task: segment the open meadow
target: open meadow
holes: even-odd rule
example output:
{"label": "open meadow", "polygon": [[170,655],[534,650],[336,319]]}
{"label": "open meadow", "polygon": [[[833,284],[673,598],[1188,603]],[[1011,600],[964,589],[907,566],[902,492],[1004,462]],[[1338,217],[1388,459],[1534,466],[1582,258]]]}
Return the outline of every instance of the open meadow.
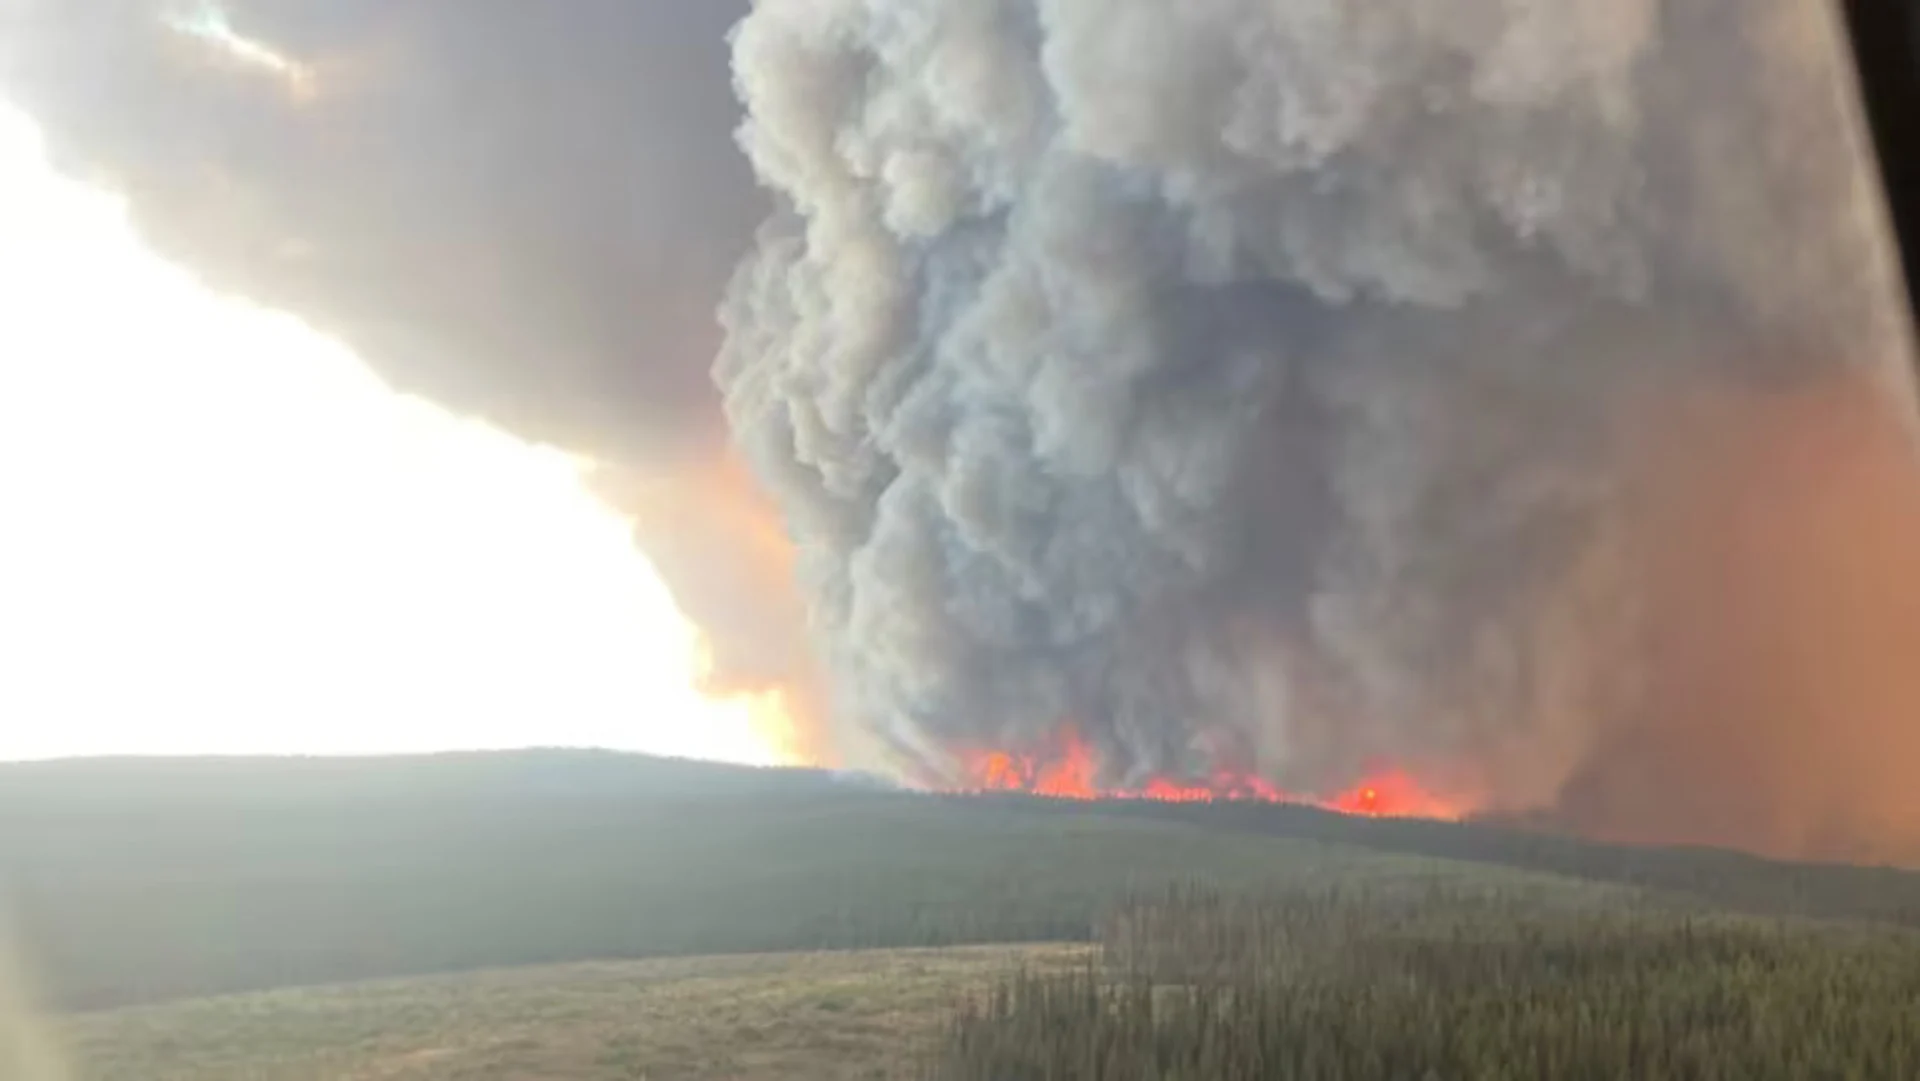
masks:
{"label": "open meadow", "polygon": [[831,1081],[912,1076],[955,1007],[1010,972],[1063,973],[1086,961],[1087,946],[1045,946],[863,951],[575,964],[322,988],[262,992],[81,1015],[64,1029],[81,1076],[99,1081],[301,1081],[324,1078],[396,1081],[514,1077],[566,1079],[732,1079],[764,1081],[811,1077]]}

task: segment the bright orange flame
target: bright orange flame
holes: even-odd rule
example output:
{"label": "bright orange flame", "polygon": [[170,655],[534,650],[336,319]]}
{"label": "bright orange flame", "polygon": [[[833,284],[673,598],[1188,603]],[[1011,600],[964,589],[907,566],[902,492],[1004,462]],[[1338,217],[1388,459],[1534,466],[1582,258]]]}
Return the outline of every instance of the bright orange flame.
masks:
{"label": "bright orange flame", "polygon": [[1354,787],[1321,803],[1325,807],[1346,813],[1375,816],[1456,819],[1462,816],[1463,810],[1458,804],[1426,790],[1407,773],[1396,770],[1385,770],[1370,775]]}
{"label": "bright orange flame", "polygon": [[1049,798],[1076,800],[1116,799],[1179,803],[1228,802],[1232,801],[1301,803],[1362,816],[1452,819],[1462,816],[1460,807],[1424,789],[1405,772],[1390,770],[1372,774],[1350,789],[1322,799],[1287,793],[1260,776],[1220,768],[1204,779],[1178,780],[1159,776],[1136,788],[1108,788],[1098,784],[1098,765],[1094,749],[1076,732],[1068,730],[1059,735],[1054,752],[1043,756],[996,750],[961,756],[969,791],[1023,793]]}

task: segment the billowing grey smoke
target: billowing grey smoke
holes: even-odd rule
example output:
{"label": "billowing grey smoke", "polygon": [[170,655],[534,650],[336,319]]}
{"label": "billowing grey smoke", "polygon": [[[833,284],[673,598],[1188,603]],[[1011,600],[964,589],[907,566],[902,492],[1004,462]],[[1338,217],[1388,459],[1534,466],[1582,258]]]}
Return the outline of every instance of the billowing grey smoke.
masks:
{"label": "billowing grey smoke", "polygon": [[784,206],[733,283],[719,375],[736,436],[787,512],[843,709],[886,731],[899,751],[936,773],[969,747],[1039,747],[1068,724],[1097,745],[1115,784],[1153,772],[1196,773],[1228,756],[1309,791],[1345,782],[1376,761],[1408,765],[1515,808],[1551,801],[1637,703],[1643,605],[1619,462],[1657,415],[1643,406],[1702,386],[1785,391],[1849,369],[1889,376],[1906,357],[1893,270],[1828,8],[1798,0],[1432,0],[1418,4],[1254,0],[761,0],[735,36],[735,75],[749,112],[741,142]]}

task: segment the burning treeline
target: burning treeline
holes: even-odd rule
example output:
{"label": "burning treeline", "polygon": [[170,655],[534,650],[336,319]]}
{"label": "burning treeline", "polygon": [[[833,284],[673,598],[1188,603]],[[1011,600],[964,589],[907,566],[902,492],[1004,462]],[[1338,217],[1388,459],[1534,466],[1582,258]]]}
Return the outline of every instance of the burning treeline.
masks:
{"label": "burning treeline", "polygon": [[557,5],[439,0],[376,13],[323,0],[233,0],[220,25],[314,74],[305,93],[200,54],[137,2],[97,19],[55,3],[19,16],[0,52],[0,85],[41,119],[63,158],[120,184],[156,243],[222,285],[292,308],[350,341],[400,384],[592,455],[687,611],[711,636],[717,688],[785,691],[815,751],[961,789],[1069,776],[1076,792],[1291,792],[1333,802],[1394,777],[1449,811],[1550,812],[1595,833],[1856,856],[1912,853],[1920,818],[1900,775],[1916,747],[1905,642],[1920,640],[1920,498],[1905,314],[1844,58],[1828,6],[1793,0],[1433,0],[1417,4],[1329,4],[1305,0],[655,0]]}
{"label": "burning treeline", "polygon": [[1356,815],[1458,819],[1470,810],[1469,805],[1424,791],[1418,780],[1398,770],[1372,771],[1340,792],[1315,794],[1283,791],[1262,776],[1217,763],[1204,775],[1149,777],[1132,787],[1115,787],[1102,776],[1103,765],[1089,744],[1070,727],[1055,731],[1050,744],[1036,753],[1018,753],[1002,750],[959,752],[959,768],[971,790],[982,793],[1021,793],[1063,800],[1115,799],[1175,803],[1203,803],[1226,801],[1314,803],[1342,812]]}

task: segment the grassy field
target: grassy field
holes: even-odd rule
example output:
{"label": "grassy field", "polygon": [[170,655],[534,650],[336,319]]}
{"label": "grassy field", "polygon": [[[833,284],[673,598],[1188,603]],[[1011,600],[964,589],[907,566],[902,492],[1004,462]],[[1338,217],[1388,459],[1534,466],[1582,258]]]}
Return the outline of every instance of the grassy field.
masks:
{"label": "grassy field", "polygon": [[646,1079],[650,1081],[845,1081],[912,1076],[955,1005],[1015,969],[1051,974],[1084,965],[1090,946],[1031,946],[745,956],[545,967],[337,987],[256,993],[82,1015],[62,1027],[77,1081],[448,1081],[485,1078]]}

